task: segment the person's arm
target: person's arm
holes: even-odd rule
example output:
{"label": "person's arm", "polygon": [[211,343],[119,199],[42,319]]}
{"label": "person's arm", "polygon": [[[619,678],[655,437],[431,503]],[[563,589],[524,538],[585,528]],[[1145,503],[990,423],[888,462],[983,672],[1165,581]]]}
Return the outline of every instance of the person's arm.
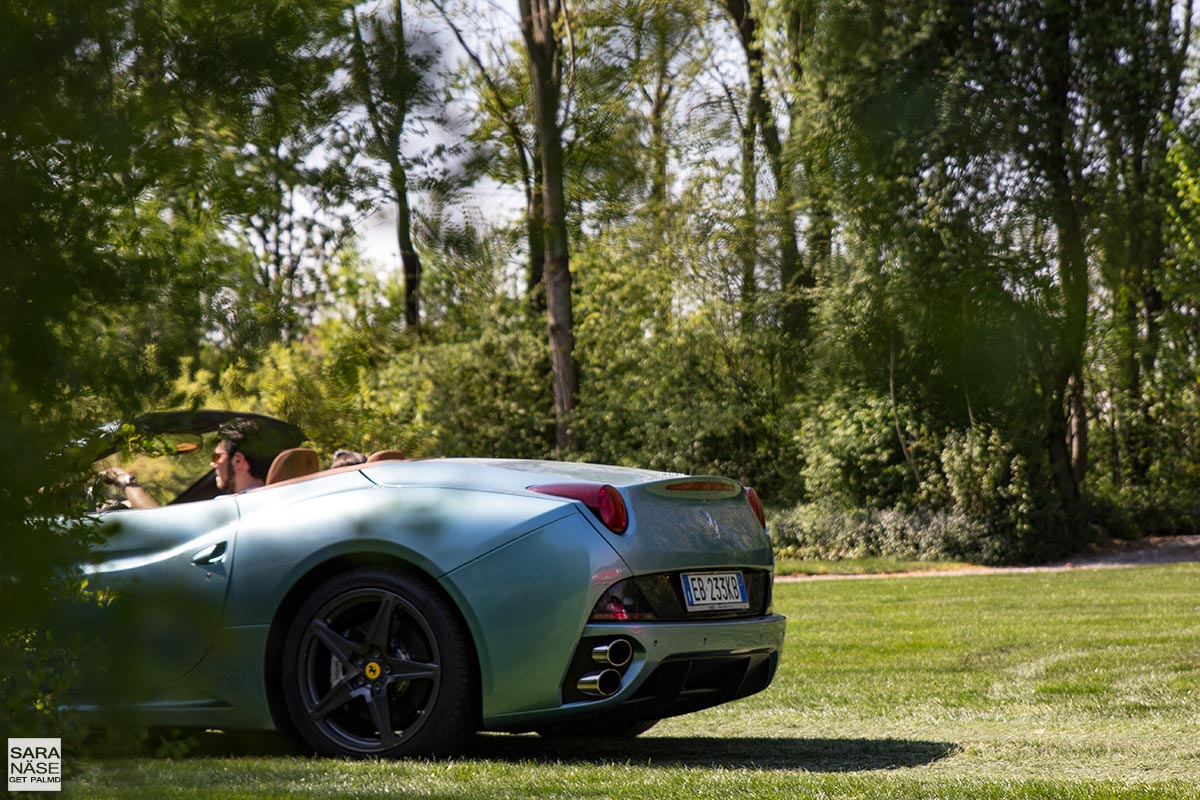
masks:
{"label": "person's arm", "polygon": [[105,481],[122,489],[132,508],[139,509],[156,508],[160,505],[137,481],[136,477],[122,469],[114,467],[106,470],[102,473]]}

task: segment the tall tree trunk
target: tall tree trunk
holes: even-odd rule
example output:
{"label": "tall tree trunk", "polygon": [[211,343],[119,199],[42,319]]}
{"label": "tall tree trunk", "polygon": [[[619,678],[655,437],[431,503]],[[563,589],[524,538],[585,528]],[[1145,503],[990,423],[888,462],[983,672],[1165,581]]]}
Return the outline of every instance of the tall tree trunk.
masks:
{"label": "tall tree trunk", "polygon": [[741,273],[740,301],[743,332],[748,333],[754,329],[758,302],[757,291],[757,162],[755,158],[756,140],[756,127],[752,117],[747,116],[741,127],[741,145],[742,211],[738,236]]}
{"label": "tall tree trunk", "polygon": [[503,92],[479,56],[469,44],[452,16],[440,0],[431,0],[434,6],[476,68],[487,90],[485,96],[508,133],[518,164],[525,196],[528,261],[526,281],[527,301],[532,312],[539,315],[547,311],[543,284],[545,251],[542,174],[540,150],[535,141],[531,147],[524,130],[524,122],[509,105]]}
{"label": "tall tree trunk", "polygon": [[559,456],[576,452],[579,446],[572,425],[578,390],[578,380],[574,354],[573,319],[568,235],[565,217],[566,210],[562,134],[558,118],[561,95],[560,49],[556,25],[562,12],[557,0],[519,0],[522,35],[525,43],[533,100],[536,133],[542,168],[542,196],[544,219],[544,271],[555,416],[555,446]]}
{"label": "tall tree trunk", "polygon": [[[665,213],[668,181],[668,150],[666,138],[666,118],[673,86],[670,82],[668,45],[666,39],[665,21],[655,18],[652,22],[654,81],[653,92],[643,86],[641,90],[644,98],[650,107],[650,117],[651,137],[649,151],[651,166],[650,201],[660,214]],[[637,46],[640,50],[640,38]]]}
{"label": "tall tree trunk", "polygon": [[1144,0],[1132,3],[1114,0],[1110,9],[1131,18],[1120,28],[1102,31],[1094,58],[1110,62],[1125,54],[1129,56],[1107,86],[1097,92],[1098,118],[1106,138],[1111,212],[1104,220],[1103,273],[1111,289],[1113,321],[1117,346],[1115,417],[1119,447],[1114,453],[1118,480],[1139,483],[1145,480],[1155,448],[1149,385],[1157,379],[1163,297],[1160,287],[1166,259],[1165,229],[1170,131],[1180,120],[1179,110],[1184,71],[1193,37],[1194,0]]}
{"label": "tall tree trunk", "polygon": [[411,212],[407,191],[408,178],[406,167],[396,158],[390,166],[390,178],[397,207],[397,241],[403,269],[404,307],[405,324],[408,328],[418,330],[420,325],[420,285],[422,273],[421,260],[413,242]]}
{"label": "tall tree trunk", "polygon": [[[835,222],[830,200],[830,188],[823,183],[829,173],[826,155],[812,147],[804,133],[804,115],[796,113],[791,121],[791,140],[802,149],[803,182],[802,195],[808,223],[806,233],[804,265],[800,274],[806,288],[813,288],[820,274],[827,274],[832,259],[833,239]],[[788,63],[793,94],[797,98],[809,96],[805,62],[815,32],[818,13],[818,0],[793,0],[786,4],[785,21],[788,44]]]}
{"label": "tall tree trunk", "polygon": [[405,324],[416,331],[420,324],[420,288],[422,264],[412,238],[412,211],[409,199],[407,166],[401,156],[401,143],[411,102],[413,88],[405,73],[411,69],[401,3],[396,0],[392,3],[390,19],[375,29],[375,38],[368,42],[362,31],[362,22],[352,10],[351,83],[363,104],[371,134],[372,151],[387,165],[391,198],[397,209],[396,235],[403,276]]}
{"label": "tall tree trunk", "polygon": [[[1052,4],[1046,16],[1039,56],[1044,82],[1041,95],[1044,141],[1038,163],[1048,186],[1053,219],[1058,241],[1057,255],[1061,314],[1051,369],[1046,443],[1054,481],[1063,500],[1071,504],[1077,499],[1079,483],[1086,473],[1087,417],[1083,412],[1068,419],[1068,404],[1082,408],[1084,385],[1082,371],[1087,332],[1087,308],[1090,292],[1081,195],[1081,167],[1075,145],[1075,129],[1072,119],[1073,57],[1071,47],[1071,17],[1068,3]],[[1084,460],[1074,462],[1073,453]]]}
{"label": "tall tree trunk", "polygon": [[539,314],[546,314],[547,306],[544,282],[545,274],[546,245],[545,240],[546,221],[544,211],[544,200],[543,173],[539,149],[532,160],[532,176],[528,177],[525,189],[527,206],[526,228],[527,242],[529,249],[527,275],[527,295],[532,311]]}

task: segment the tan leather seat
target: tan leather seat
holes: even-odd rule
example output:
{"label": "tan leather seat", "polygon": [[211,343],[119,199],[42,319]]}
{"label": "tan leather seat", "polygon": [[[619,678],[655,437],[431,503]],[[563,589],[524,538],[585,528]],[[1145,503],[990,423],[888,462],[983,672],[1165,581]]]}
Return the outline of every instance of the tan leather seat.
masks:
{"label": "tan leather seat", "polygon": [[368,458],[368,462],[375,462],[389,460],[405,460],[406,456],[403,451],[390,449],[377,451],[371,454]]}
{"label": "tan leather seat", "polygon": [[310,475],[320,471],[318,456],[314,450],[307,448],[292,448],[280,452],[273,461],[266,479],[266,484],[270,485],[295,478]]}

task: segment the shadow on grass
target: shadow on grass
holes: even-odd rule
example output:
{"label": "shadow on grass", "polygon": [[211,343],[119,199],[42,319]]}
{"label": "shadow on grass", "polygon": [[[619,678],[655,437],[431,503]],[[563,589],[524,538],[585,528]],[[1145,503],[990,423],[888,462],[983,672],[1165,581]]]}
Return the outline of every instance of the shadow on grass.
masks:
{"label": "shadow on grass", "polygon": [[[544,738],[536,735],[480,734],[472,739],[459,758],[509,762],[606,764],[646,764],[651,766],[716,767],[767,770],[785,769],[821,773],[836,773],[901,769],[928,765],[956,754],[960,749],[953,743],[894,739],[826,739],[753,737],[657,737],[652,734],[629,740],[573,738]],[[285,737],[269,734],[227,734],[213,731],[183,736],[175,758],[304,756],[309,754]]]}
{"label": "shadow on grass", "polygon": [[954,755],[960,749],[953,743],[891,739],[821,739],[753,737],[656,737],[651,734],[633,740],[573,739],[548,739],[537,736],[479,735],[464,755],[473,758],[509,761],[602,763],[645,763],[658,766],[717,767],[770,770],[781,769],[829,773],[886,770],[923,766]]}

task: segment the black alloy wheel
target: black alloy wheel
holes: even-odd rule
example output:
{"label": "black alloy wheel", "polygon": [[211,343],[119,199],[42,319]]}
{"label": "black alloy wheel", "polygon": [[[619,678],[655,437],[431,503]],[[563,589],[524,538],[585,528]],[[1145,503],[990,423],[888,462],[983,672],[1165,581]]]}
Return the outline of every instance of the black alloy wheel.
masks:
{"label": "black alloy wheel", "polygon": [[291,720],[298,734],[318,753],[335,756],[403,756],[448,753],[457,750],[476,727],[479,707],[475,660],[465,629],[453,605],[437,588],[419,576],[374,569],[359,569],[343,573],[320,587],[300,608],[285,638],[281,671],[283,694]]}

